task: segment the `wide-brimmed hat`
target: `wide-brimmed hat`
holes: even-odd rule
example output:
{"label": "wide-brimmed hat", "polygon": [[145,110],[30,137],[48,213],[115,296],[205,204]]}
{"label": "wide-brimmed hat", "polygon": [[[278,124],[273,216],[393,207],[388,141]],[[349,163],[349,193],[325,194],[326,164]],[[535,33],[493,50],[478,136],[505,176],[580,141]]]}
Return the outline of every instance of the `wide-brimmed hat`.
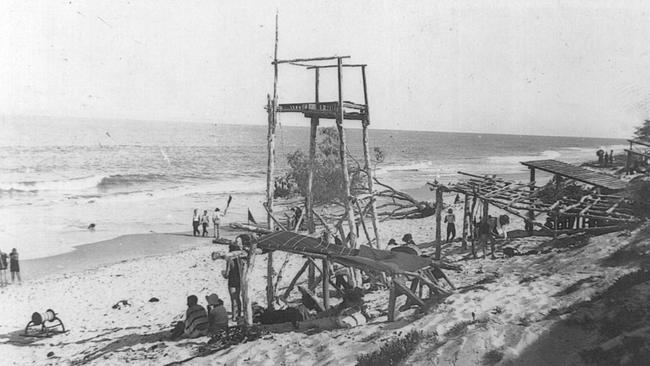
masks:
{"label": "wide-brimmed hat", "polygon": [[218,296],[218,295],[213,293],[207,296],[206,297],[207,303],[210,305],[216,305],[218,304],[220,299]]}

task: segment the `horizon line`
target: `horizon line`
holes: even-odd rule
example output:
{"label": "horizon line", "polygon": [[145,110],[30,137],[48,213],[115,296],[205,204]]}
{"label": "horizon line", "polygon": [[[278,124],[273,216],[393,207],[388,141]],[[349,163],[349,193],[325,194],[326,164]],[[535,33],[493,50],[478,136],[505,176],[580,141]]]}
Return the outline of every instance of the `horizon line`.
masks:
{"label": "horizon line", "polygon": [[[224,125],[243,126],[268,126],[264,123],[251,123],[221,122],[193,120],[152,119],[128,118],[118,117],[114,118],[108,117],[90,117],[68,116],[42,115],[35,114],[33,115],[22,115],[2,114],[0,116],[3,121],[7,118],[38,118],[61,119],[88,120],[95,122],[108,121],[159,123],[179,123],[202,124]],[[468,131],[421,130],[411,129],[395,129],[375,127],[370,130],[393,131],[423,132],[444,133],[491,135],[520,136],[543,137],[557,137],[576,138],[599,139],[616,139],[625,140],[635,136],[621,137],[588,136],[570,135],[552,135],[530,134],[507,132],[496,133],[494,132]],[[279,125],[282,127],[309,128],[308,124],[304,126],[291,124]],[[361,126],[346,126],[345,129],[361,129]]]}

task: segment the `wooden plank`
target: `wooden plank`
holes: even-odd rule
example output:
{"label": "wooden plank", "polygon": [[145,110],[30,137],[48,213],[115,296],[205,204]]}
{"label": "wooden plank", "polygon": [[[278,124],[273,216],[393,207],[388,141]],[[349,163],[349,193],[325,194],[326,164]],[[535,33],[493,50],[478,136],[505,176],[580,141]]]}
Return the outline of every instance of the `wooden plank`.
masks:
{"label": "wooden plank", "polygon": [[310,265],[310,261],[306,261],[294,277],[287,288],[282,296],[282,299],[285,300],[289,297],[290,293],[301,276],[306,270]]}
{"label": "wooden plank", "polygon": [[626,152],[637,155],[642,156],[648,158],[650,158],[650,155],[645,153],[632,150],[626,149],[624,149]]}
{"label": "wooden plank", "polygon": [[[331,68],[335,68],[339,65],[333,64],[329,65],[321,65],[323,66],[317,65],[313,65],[307,66],[307,69],[312,69]],[[365,64],[344,64],[343,67],[350,67],[352,68],[361,67],[363,68],[368,65]]]}
{"label": "wooden plank", "polygon": [[616,178],[573,165],[558,161],[548,159],[550,160],[541,160],[521,162],[522,165],[538,169],[574,180],[599,187],[606,188],[612,190],[620,190],[625,188],[626,183]]}
{"label": "wooden plank", "polygon": [[630,139],[628,140],[630,143],[630,147],[633,144],[637,144],[645,146],[650,147],[650,142],[647,142],[639,140],[634,139]]}
{"label": "wooden plank", "polygon": [[398,279],[394,277],[393,281],[396,287],[411,300],[416,303],[422,307],[426,306],[425,305],[423,301],[409,288]]}
{"label": "wooden plank", "polygon": [[323,303],[325,310],[329,309],[330,298],[329,291],[329,260],[326,258],[322,260],[322,281],[323,299]]}
{"label": "wooden plank", "polygon": [[[339,135],[339,152],[341,164],[341,170],[343,178],[344,192],[345,197],[341,197],[345,206],[345,210],[347,214],[350,241],[349,246],[352,248],[357,248],[356,241],[355,227],[354,223],[355,219],[350,198],[350,179],[348,169],[348,164],[347,160],[345,130],[342,124],[344,118],[343,103],[343,75],[341,66],[342,64],[342,59],[338,58],[337,61],[338,68],[337,73],[338,85],[338,114],[336,123]],[[356,277],[354,282],[356,283]]]}
{"label": "wooden plank", "polygon": [[441,248],[442,244],[441,235],[441,217],[443,202],[443,191],[439,187],[436,191],[436,206],[435,215],[436,227],[435,231],[436,241],[435,260],[440,260],[441,254]]}
{"label": "wooden plank", "polygon": [[275,59],[271,64],[274,65],[286,63],[298,63],[302,62],[319,61],[334,60],[336,59],[340,61],[342,59],[350,58],[352,56],[328,56],[324,57],[302,58],[291,59],[285,60],[279,60]]}
{"label": "wooden plank", "polygon": [[377,249],[386,249],[385,245],[381,243],[377,219],[376,199],[374,195],[374,190],[373,171],[370,165],[369,139],[368,132],[368,127],[370,123],[369,112],[369,106],[365,66],[364,64],[361,69],[362,71],[362,76],[365,110],[365,119],[362,124],[362,135],[364,150],[364,162],[367,178],[368,190],[370,195],[369,200],[371,219]]}
{"label": "wooden plank", "polygon": [[395,319],[395,309],[396,303],[397,291],[394,279],[393,277],[388,283],[389,291],[388,315],[388,321],[392,323]]}

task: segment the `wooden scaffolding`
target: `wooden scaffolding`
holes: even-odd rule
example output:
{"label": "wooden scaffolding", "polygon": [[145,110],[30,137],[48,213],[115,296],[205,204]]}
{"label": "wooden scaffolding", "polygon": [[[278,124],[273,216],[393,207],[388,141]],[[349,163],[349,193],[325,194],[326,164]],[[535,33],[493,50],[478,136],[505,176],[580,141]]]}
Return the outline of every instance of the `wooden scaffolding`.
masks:
{"label": "wooden scaffolding", "polygon": [[[276,13],[275,44],[273,66],[274,74],[273,97],[267,96],[268,131],[267,138],[267,181],[266,198],[267,222],[269,230],[273,231],[276,221],[273,217],[275,155],[275,134],[279,113],[301,113],[310,120],[309,168],[307,194],[305,205],[306,221],[310,235],[315,232],[314,207],[312,190],[314,175],[316,151],[316,135],[320,119],[335,119],[340,143],[339,150],[345,195],[342,200],[344,205],[349,231],[347,236],[343,231],[342,226],[339,227],[341,238],[347,245],[353,248],[358,247],[355,229],[355,205],[359,212],[359,220],[362,224],[370,246],[373,241],[370,237],[362,217],[369,213],[372,221],[375,245],[379,247],[380,240],[376,216],[376,205],[373,186],[374,185],[370,160],[368,128],[370,121],[365,64],[343,64],[351,56],[334,56],[290,59],[282,60],[278,59],[278,17]],[[343,124],[345,120],[361,120],[364,156],[364,169],[367,176],[368,195],[364,196],[366,209],[362,209],[358,198],[351,197],[345,131]],[[314,101],[305,103],[278,103],[278,69],[280,65],[292,65],[314,71]],[[364,98],[363,104],[343,101],[343,68],[361,69]],[[337,68],[338,96],[337,101],[321,102],[319,97],[320,69]],[[272,252],[268,257],[267,280],[267,302],[269,307],[273,306],[272,282],[274,274]],[[314,266],[309,266],[310,279],[315,278]]]}
{"label": "wooden scaffolding", "polygon": [[[564,197],[551,203],[544,202],[539,198],[543,187],[536,187],[535,182],[519,183],[498,178],[494,176],[482,176],[461,172],[457,172],[469,178],[467,180],[448,185],[437,185],[443,190],[465,195],[465,204],[463,224],[463,241],[466,242],[477,200],[481,201],[483,208],[482,219],[486,221],[488,214],[488,207],[492,206],[522,219],[532,231],[532,227],[536,227],[555,236],[562,233],[587,232],[596,232],[601,231],[605,228],[615,228],[635,223],[641,220],[632,213],[629,200],[623,195],[607,195],[595,193],[583,196],[579,199]],[[558,222],[562,217],[572,221],[574,226],[570,228],[559,229]],[[555,225],[550,227],[538,221],[542,217],[548,217],[553,218]],[[470,209],[470,200],[473,206]]]}

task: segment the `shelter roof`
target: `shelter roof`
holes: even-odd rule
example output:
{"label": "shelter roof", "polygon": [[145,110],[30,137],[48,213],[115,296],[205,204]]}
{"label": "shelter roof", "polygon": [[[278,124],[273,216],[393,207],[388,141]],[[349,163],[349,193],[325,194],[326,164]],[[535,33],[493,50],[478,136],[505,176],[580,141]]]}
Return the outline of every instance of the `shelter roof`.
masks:
{"label": "shelter roof", "polygon": [[304,255],[324,255],[336,262],[361,269],[390,273],[404,273],[413,272],[432,266],[432,260],[414,255],[403,253],[374,249],[367,246],[362,246],[358,249],[347,248],[339,245],[326,243],[321,239],[286,231],[279,231],[265,235],[258,239],[257,246],[262,249],[277,250]]}
{"label": "shelter roof", "polygon": [[626,183],[623,181],[615,177],[600,173],[567,163],[548,159],[550,160],[535,160],[533,161],[521,162],[523,165],[558,175],[594,186],[603,188],[614,191],[622,190],[626,187]]}

